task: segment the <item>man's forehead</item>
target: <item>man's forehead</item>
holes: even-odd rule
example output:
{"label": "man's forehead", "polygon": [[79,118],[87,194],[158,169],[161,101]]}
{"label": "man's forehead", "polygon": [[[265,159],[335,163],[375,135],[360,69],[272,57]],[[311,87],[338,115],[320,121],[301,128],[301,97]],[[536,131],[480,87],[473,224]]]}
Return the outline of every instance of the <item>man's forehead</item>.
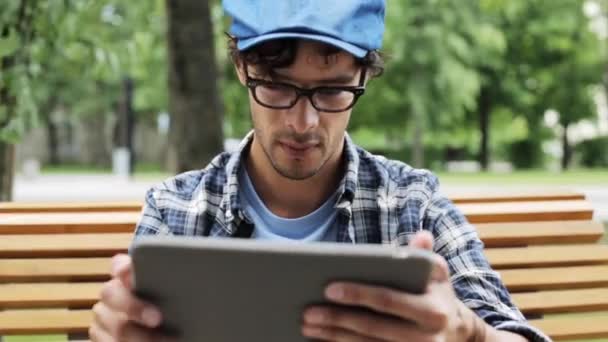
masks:
{"label": "man's forehead", "polygon": [[354,58],[349,53],[336,53],[329,55],[325,55],[321,54],[317,51],[300,51],[292,64],[288,67],[275,69],[274,75],[279,79],[308,81],[318,83],[350,83],[358,74],[359,69],[355,63]]}
{"label": "man's forehead", "polygon": [[321,43],[313,42],[304,42],[298,47],[294,62],[289,68],[285,68],[285,72],[296,71],[288,69],[297,69],[311,71],[319,71],[332,76],[343,74],[351,75],[355,73],[358,68],[355,62],[354,56],[349,53],[342,50],[331,47]]}

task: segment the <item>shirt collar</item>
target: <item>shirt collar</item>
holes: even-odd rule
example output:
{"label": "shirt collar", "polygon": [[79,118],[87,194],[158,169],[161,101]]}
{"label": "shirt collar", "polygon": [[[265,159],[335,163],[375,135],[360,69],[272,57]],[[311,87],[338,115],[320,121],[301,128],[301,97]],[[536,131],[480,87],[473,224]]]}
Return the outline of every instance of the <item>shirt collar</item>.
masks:
{"label": "shirt collar", "polygon": [[[242,216],[239,199],[239,188],[238,175],[242,162],[249,151],[249,147],[253,139],[254,131],[252,130],[244,137],[236,151],[232,153],[225,167],[226,175],[227,179],[224,185],[222,203],[220,206],[224,211],[226,227],[230,233],[233,233],[230,223],[237,217],[242,218]],[[356,145],[352,141],[348,133],[345,133],[345,140],[343,153],[343,157],[346,162],[346,173],[339,186],[338,199],[336,203],[336,208],[345,209],[349,211],[357,189],[359,164],[359,156]]]}

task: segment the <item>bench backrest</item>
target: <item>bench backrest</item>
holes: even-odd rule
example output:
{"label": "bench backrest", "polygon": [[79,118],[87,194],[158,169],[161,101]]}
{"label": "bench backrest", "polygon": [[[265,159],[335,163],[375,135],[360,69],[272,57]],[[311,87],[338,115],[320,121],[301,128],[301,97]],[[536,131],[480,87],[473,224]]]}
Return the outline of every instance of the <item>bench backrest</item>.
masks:
{"label": "bench backrest", "polygon": [[[603,233],[603,226],[599,223],[591,221],[592,211],[589,202],[577,198],[569,200],[499,202],[495,203],[459,204],[469,219],[475,222],[480,236],[486,245],[486,254],[493,267],[499,271],[515,302],[534,324],[557,340],[608,336],[608,310],[608,246],[597,244]],[[139,216],[139,211],[112,212],[15,214],[0,214],[0,311],[0,335],[48,333],[67,333],[86,334],[92,315],[90,308],[97,300],[102,282],[109,279],[110,257],[116,253],[125,251],[132,238],[132,232]],[[551,314],[571,313],[576,312],[594,312],[593,316],[570,316],[555,318]]]}

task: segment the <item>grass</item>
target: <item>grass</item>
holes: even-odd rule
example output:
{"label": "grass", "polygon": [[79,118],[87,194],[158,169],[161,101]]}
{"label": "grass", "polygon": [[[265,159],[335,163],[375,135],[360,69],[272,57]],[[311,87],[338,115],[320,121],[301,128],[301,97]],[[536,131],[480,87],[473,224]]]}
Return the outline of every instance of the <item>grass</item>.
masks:
{"label": "grass", "polygon": [[[436,173],[443,184],[490,184],[508,184],[506,185],[517,184],[560,185],[579,185],[608,184],[608,169],[576,169],[563,172],[553,172],[545,170],[519,170],[509,173],[484,172],[474,173],[450,173],[443,171],[436,171]],[[111,168],[107,168],[81,165],[75,164],[67,164],[56,166],[43,166],[41,172],[44,174],[109,174],[112,172]],[[170,172],[163,170],[159,164],[145,164],[137,163],[135,169],[135,178],[164,178],[169,176]]]}
{"label": "grass", "polygon": [[63,342],[67,341],[67,335],[37,335],[35,336],[8,336],[4,337],[4,342]]}

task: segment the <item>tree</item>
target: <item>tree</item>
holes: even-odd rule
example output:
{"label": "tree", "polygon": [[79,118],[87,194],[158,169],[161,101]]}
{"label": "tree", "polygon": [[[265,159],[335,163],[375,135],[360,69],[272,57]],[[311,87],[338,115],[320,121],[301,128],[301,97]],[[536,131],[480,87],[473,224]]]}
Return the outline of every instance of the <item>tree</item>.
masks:
{"label": "tree", "polygon": [[[20,135],[33,125],[37,118],[37,110],[33,92],[33,85],[40,71],[32,57],[35,52],[54,32],[51,25],[53,13],[50,9],[51,5],[22,0],[18,1],[2,2],[0,9],[0,201],[7,201],[12,199],[14,164],[14,143],[18,140]],[[48,9],[46,21],[38,22],[34,19]]]}
{"label": "tree", "polygon": [[435,144],[439,141],[451,140],[447,136],[461,124],[466,110],[474,108],[480,80],[474,66],[475,35],[478,30],[480,21],[475,16],[475,3],[468,1],[394,1],[387,3],[385,48],[389,55],[386,74],[379,79],[371,82],[368,91],[355,111],[351,128],[370,127],[402,140],[405,135],[410,136],[413,153],[412,164],[419,167],[425,166],[423,146],[427,144]]}
{"label": "tree", "polygon": [[217,153],[223,150],[222,109],[218,89],[218,77],[216,68],[215,49],[209,1],[193,0],[167,0],[169,67],[169,83],[171,124],[170,128],[171,148],[174,154],[173,170],[177,172],[204,167]]}

